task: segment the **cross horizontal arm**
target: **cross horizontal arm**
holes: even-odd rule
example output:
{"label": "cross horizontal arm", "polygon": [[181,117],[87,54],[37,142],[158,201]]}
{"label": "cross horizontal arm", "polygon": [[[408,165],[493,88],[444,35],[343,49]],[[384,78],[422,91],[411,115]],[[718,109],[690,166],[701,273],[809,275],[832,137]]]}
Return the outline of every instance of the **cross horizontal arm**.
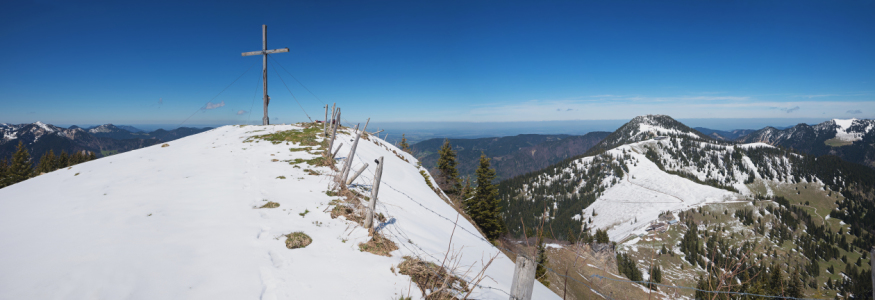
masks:
{"label": "cross horizontal arm", "polygon": [[246,52],[242,53],[242,56],[251,56],[258,55],[271,54],[276,53],[289,52],[289,48],[280,48],[282,49],[277,49],[262,51],[258,51]]}

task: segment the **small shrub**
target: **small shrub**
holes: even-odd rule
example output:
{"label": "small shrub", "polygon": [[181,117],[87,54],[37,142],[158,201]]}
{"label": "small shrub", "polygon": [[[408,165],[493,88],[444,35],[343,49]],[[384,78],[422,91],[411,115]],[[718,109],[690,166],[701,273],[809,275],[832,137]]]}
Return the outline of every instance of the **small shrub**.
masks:
{"label": "small shrub", "polygon": [[468,283],[459,277],[449,273],[446,269],[436,264],[418,259],[414,257],[405,256],[403,262],[398,265],[399,273],[410,276],[413,282],[423,291],[438,291],[428,295],[425,299],[456,299],[452,294],[463,294],[470,290]]}
{"label": "small shrub", "polygon": [[434,188],[430,180],[429,181],[429,176],[427,172],[424,170],[420,170],[420,172],[419,172],[423,177],[428,186],[432,189],[434,189]]}
{"label": "small shrub", "polygon": [[284,176],[279,176],[275,178],[279,179],[286,179],[286,177]]}
{"label": "small shrub", "polygon": [[305,211],[301,213],[299,213],[300,216],[305,217],[305,215],[309,213],[309,210],[305,209]]}
{"label": "small shrub", "polygon": [[285,242],[287,248],[292,249],[302,248],[307,246],[312,243],[312,238],[302,232],[294,232],[284,236],[288,237]]}

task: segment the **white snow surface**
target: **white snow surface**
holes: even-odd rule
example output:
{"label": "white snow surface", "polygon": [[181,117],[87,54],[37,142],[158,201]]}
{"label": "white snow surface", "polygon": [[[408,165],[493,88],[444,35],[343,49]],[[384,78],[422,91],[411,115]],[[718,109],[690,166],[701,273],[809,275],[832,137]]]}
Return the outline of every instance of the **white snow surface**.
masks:
{"label": "white snow surface", "polygon": [[619,156],[624,150],[638,161],[637,166],[627,164],[629,171],[619,183],[610,187],[592,204],[584,210],[584,216],[591,216],[594,209],[597,215],[593,217],[591,227],[606,229],[611,240],[620,241],[630,236],[647,233],[646,229],[652,221],[656,220],[660,213],[667,211],[677,212],[701,206],[707,203],[721,202],[735,200],[739,195],[725,190],[699,184],[681,177],[664,172],[642,154],[644,145],[653,141],[646,141],[626,145],[607,151]]}
{"label": "white snow surface", "polygon": [[[388,258],[358,251],[358,243],[368,241],[367,231],[343,218],[333,219],[324,211],[333,198],[325,194],[330,175],[312,176],[282,160],[316,157],[303,151],[291,152],[285,143],[274,145],[269,142],[241,143],[248,136],[298,128],[292,125],[274,126],[226,126],[170,142],[163,148],[158,145],[103,158],[45,174],[0,190],[0,299],[389,299],[408,294],[409,277],[389,271],[407,255],[419,256],[438,264],[445,254],[454,224],[413,202],[407,195],[446,218],[455,219],[456,212],[428,188],[415,165],[417,159],[374,137],[370,138],[405,156],[409,164],[372,142],[361,140],[353,167],[357,169],[364,161],[370,162],[368,169],[356,183],[368,183],[375,169],[374,158],[386,157],[377,211],[390,219],[379,231],[401,247]],[[462,228],[477,234],[475,227],[462,218],[452,240],[452,248],[462,252],[461,264],[479,271],[481,261],[500,251]],[[494,288],[477,288],[472,297],[479,299],[507,299],[515,264],[500,253],[480,285]],[[282,235],[301,230],[313,238],[313,243],[305,248],[287,250]],[[635,173],[642,184],[654,185],[661,177],[651,174],[644,158]],[[611,213],[608,204],[622,196],[610,193],[596,204],[600,214],[596,223]],[[533,299],[559,299],[551,291],[536,281]],[[274,209],[253,209],[266,199],[282,205]],[[418,300],[421,294],[414,284],[410,295]],[[704,201],[683,198],[691,202],[672,206],[678,207]],[[338,140],[348,145],[349,135],[344,134]],[[654,195],[641,189],[642,200]],[[636,211],[622,203],[614,208]],[[327,167],[308,167],[327,174]],[[345,156],[350,146],[346,145],[338,156]],[[612,234],[629,230],[619,226]]]}

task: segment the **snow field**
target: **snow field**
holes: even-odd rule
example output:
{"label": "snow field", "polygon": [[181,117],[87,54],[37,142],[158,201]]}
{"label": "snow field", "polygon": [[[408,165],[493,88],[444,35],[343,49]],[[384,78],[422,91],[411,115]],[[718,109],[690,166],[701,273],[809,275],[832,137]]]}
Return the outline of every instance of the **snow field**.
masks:
{"label": "snow field", "polygon": [[[325,211],[333,198],[324,194],[330,182],[329,168],[301,165],[297,169],[282,160],[309,159],[317,156],[303,151],[288,151],[296,145],[276,144],[265,141],[242,143],[249,136],[299,128],[291,125],[227,126],[167,143],[170,147],[153,146],[87,162],[46,174],[0,190],[0,299],[386,299],[408,294],[409,277],[392,272],[406,255],[419,256],[440,264],[454,225],[413,202],[411,198],[443,216],[454,219],[456,212],[428,188],[415,166],[416,160],[390,145],[385,146],[405,156],[409,163],[371,142],[360,140],[354,169],[367,160],[369,167],[355,183],[368,183],[376,166],[372,160],[384,155],[385,164],[377,209],[389,218],[380,231],[400,247],[389,258],[359,251],[357,244],[368,240],[367,231],[342,218],[332,219]],[[461,217],[451,247],[462,254],[462,265],[478,272],[480,263],[499,250],[461,229],[478,232]],[[486,271],[489,277],[480,284],[496,289],[478,288],[472,297],[483,299],[506,299],[513,273],[513,262],[501,254]],[[286,249],[283,235],[301,230],[314,239],[311,245],[298,249]],[[533,299],[559,298],[540,283],[536,283]],[[335,142],[347,144],[337,156],[345,156],[349,149],[349,134]],[[277,209],[254,209],[267,201],[280,203]],[[421,296],[414,283],[411,295],[416,300]],[[307,175],[307,168],[323,173],[319,176]]]}
{"label": "snow field", "polygon": [[[638,161],[637,166],[627,165],[629,171],[620,183],[609,188],[595,202],[585,209],[583,215],[585,220],[592,216],[592,223],[588,226],[602,229],[606,229],[611,240],[620,241],[632,235],[644,234],[650,223],[658,218],[659,214],[665,211],[677,212],[697,207],[709,203],[726,201],[735,199],[735,194],[728,191],[696,183],[681,177],[664,172],[642,154],[634,151],[625,151]],[[642,151],[643,141],[609,150],[616,155],[622,153],[621,149]],[[593,216],[593,209],[597,215]]]}

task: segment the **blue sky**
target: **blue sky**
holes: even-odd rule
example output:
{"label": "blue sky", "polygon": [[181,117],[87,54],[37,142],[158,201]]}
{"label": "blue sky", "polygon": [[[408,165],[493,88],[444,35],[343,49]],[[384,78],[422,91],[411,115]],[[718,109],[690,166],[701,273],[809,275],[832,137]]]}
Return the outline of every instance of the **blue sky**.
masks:
{"label": "blue sky", "polygon": [[[629,119],[637,115],[659,113],[680,119],[743,118],[802,120],[875,117],[875,1],[554,1],[522,2],[492,1],[304,2],[210,1],[197,2],[121,1],[106,2],[4,1],[0,6],[0,122],[17,123],[40,121],[56,124],[180,124],[236,124],[260,122],[260,57],[241,57],[240,52],[261,50],[261,24],[268,24],[268,48],[289,47],[290,53],[275,54],[269,68],[270,112],[275,124],[308,120],[280,80],[280,76],[311,118],[324,114],[323,102],[339,104],[347,121],[362,121],[369,117],[378,122],[491,122]],[[319,98],[301,87],[279,65],[283,66]],[[212,99],[239,76],[238,81]]]}

